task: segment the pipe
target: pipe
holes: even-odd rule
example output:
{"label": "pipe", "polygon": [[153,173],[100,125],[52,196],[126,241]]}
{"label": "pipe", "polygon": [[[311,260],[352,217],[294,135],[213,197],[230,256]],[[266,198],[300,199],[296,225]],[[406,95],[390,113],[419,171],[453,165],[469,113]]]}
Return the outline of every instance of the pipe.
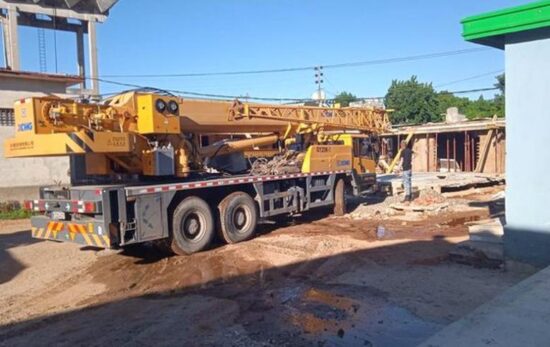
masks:
{"label": "pipe", "polygon": [[446,150],[447,158],[447,172],[450,172],[450,141],[448,133],[446,136],[446,142],[447,152]]}
{"label": "pipe", "polygon": [[467,131],[464,131],[464,171],[471,171],[470,164],[470,136],[469,136]]}
{"label": "pipe", "polygon": [[437,168],[439,164],[439,134],[437,133],[435,133],[435,169],[437,172]]}
{"label": "pipe", "polygon": [[475,171],[476,164],[475,151],[476,153],[475,146],[475,139],[473,136],[470,140],[470,151],[471,157],[472,171]]}
{"label": "pipe", "polygon": [[236,152],[242,151],[249,148],[256,146],[261,146],[270,145],[276,143],[279,139],[278,135],[270,135],[249,139],[237,140],[233,141],[223,142],[211,145],[197,149],[201,157],[210,157],[216,155],[221,155]]}
{"label": "pipe", "polygon": [[495,148],[494,152],[495,160],[495,173],[497,173],[499,172],[498,167],[498,137],[499,133],[498,129],[499,128],[495,129]]}
{"label": "pipe", "polygon": [[429,167],[430,161],[430,149],[429,136],[430,135],[426,134],[426,143],[427,161],[427,168],[426,172],[429,172],[430,170],[430,165]]}
{"label": "pipe", "polygon": [[456,173],[456,166],[457,162],[456,151],[457,150],[456,145],[456,134],[453,134],[453,159],[455,164],[453,169]]}

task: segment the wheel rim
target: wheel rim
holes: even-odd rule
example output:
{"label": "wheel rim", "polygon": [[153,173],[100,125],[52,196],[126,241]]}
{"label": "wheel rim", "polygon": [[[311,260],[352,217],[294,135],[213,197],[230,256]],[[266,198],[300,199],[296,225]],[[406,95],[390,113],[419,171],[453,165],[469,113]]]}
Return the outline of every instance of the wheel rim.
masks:
{"label": "wheel rim", "polygon": [[203,215],[194,211],[191,211],[182,218],[180,225],[180,234],[187,240],[191,242],[198,242],[204,235],[206,231],[205,229],[206,221]]}
{"label": "wheel rim", "polygon": [[247,207],[243,206],[238,206],[234,211],[232,215],[232,220],[235,227],[235,231],[238,233],[245,233],[250,226],[251,220],[251,211]]}

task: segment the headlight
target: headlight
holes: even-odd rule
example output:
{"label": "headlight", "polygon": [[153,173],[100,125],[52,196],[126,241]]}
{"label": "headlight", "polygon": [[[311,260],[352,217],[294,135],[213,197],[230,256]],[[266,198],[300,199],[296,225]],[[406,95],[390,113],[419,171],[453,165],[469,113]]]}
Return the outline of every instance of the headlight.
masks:
{"label": "headlight", "polygon": [[166,106],[166,102],[161,99],[157,99],[155,102],[155,107],[158,112],[162,113],[166,110],[167,104]]}
{"label": "headlight", "polygon": [[178,115],[179,106],[177,102],[173,100],[172,100],[168,102],[168,108],[169,112],[176,115],[177,113]]}

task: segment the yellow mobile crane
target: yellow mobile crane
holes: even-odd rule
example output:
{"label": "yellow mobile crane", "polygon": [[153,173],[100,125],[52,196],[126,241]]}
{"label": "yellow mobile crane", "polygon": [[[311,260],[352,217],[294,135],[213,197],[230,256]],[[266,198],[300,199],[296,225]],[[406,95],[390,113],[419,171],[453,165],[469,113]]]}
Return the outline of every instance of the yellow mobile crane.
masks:
{"label": "yellow mobile crane", "polygon": [[[389,124],[386,112],[380,109],[268,105],[221,101],[183,99],[169,94],[149,91],[132,91],[115,96],[97,104],[57,98],[30,98],[15,102],[16,135],[4,143],[6,157],[70,156],[71,187],[41,187],[39,199],[25,202],[27,208],[40,214],[31,218],[33,238],[71,241],[92,246],[114,248],[147,241],[168,240],[171,250],[177,254],[188,254],[208,248],[218,227],[221,237],[228,243],[240,242],[253,236],[258,219],[304,211],[314,207],[334,205],[337,213],[345,212],[345,192],[348,187],[357,195],[373,187],[376,181],[377,134],[387,129]],[[206,135],[248,133],[250,138],[203,143]],[[244,159],[243,150],[253,157],[254,149],[269,147],[277,154],[270,158],[256,158],[250,163]]]}

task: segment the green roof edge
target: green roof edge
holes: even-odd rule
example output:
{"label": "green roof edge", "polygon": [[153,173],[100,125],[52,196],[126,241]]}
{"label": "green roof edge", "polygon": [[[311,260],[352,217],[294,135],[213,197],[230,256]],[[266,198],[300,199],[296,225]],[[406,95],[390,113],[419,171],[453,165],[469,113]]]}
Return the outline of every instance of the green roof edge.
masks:
{"label": "green roof edge", "polygon": [[537,29],[545,27],[550,27],[550,0],[542,0],[515,7],[504,9],[464,18],[461,22],[463,25],[463,37],[468,41],[472,41],[529,30]]}

